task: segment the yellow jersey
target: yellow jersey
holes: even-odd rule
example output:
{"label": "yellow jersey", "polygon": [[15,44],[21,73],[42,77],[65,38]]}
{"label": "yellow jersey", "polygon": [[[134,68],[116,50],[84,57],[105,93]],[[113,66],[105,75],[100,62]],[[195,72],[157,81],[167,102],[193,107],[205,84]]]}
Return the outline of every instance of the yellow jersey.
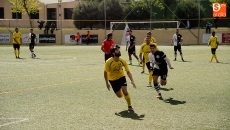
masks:
{"label": "yellow jersey", "polygon": [[143,56],[145,60],[145,63],[149,62],[148,54],[150,53],[150,44],[148,45],[145,43],[143,43],[140,48],[140,53],[143,53]]}
{"label": "yellow jersey", "polygon": [[108,76],[108,80],[109,80],[113,81],[118,79],[124,76],[125,76],[123,68],[124,67],[126,72],[129,72],[130,71],[126,61],[124,59],[120,58],[119,59],[118,61],[114,61],[114,58],[113,57],[109,58],[106,62],[104,67],[104,71],[106,71]]}
{"label": "yellow jersey", "polygon": [[[157,42],[155,38],[153,37],[151,37],[150,42],[151,43],[156,43]],[[146,43],[146,39],[145,37],[143,43]]]}
{"label": "yellow jersey", "polygon": [[219,43],[218,38],[217,36],[212,37],[214,36],[211,36],[209,40],[209,45],[210,43],[211,48],[216,48],[218,46],[217,43],[218,41]]}
{"label": "yellow jersey", "polygon": [[[13,44],[18,44],[18,43],[21,44],[22,34],[19,31],[18,33],[15,32],[13,33]],[[16,39],[16,41],[14,39]],[[16,41],[18,41],[16,42]],[[19,42],[17,43],[17,42]]]}

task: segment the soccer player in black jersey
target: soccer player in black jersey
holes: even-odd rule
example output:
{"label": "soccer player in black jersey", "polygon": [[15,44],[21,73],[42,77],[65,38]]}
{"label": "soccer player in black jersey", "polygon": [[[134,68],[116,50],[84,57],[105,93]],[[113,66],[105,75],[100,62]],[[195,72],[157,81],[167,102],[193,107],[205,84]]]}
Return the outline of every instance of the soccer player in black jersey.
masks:
{"label": "soccer player in black jersey", "polygon": [[127,38],[126,50],[126,52],[128,48],[128,52],[130,63],[131,66],[132,64],[132,57],[130,56],[134,55],[134,56],[138,61],[139,64],[140,62],[138,56],[136,54],[135,44],[136,40],[135,42],[135,37],[136,36],[132,35],[132,30],[129,30],[129,34],[130,34]]}
{"label": "soccer player in black jersey", "polygon": [[151,64],[153,67],[153,79],[154,87],[158,94],[157,98],[161,99],[162,97],[162,96],[159,90],[160,88],[160,86],[158,82],[158,78],[160,75],[161,79],[160,83],[162,86],[166,85],[166,81],[168,70],[167,65],[168,65],[170,69],[174,69],[173,68],[170,63],[170,61],[162,51],[158,51],[156,48],[156,45],[152,44],[150,44],[150,50],[151,52],[149,54],[149,59],[151,63]]}
{"label": "soccer player in black jersey", "polygon": [[27,42],[29,42],[29,48],[31,52],[31,57],[33,58],[37,57],[36,56],[34,52],[34,47],[37,42],[36,34],[33,33],[33,29],[30,29],[29,37]]}

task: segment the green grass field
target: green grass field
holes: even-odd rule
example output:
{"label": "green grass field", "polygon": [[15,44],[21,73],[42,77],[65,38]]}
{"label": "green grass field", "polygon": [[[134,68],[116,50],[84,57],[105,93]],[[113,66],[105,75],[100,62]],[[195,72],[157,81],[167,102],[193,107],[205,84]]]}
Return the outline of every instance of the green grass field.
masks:
{"label": "green grass field", "polygon": [[[172,46],[159,46],[159,49],[165,52],[170,59],[174,70],[169,70],[167,86],[162,87],[161,90],[164,100],[157,100],[154,88],[145,86],[148,84],[148,75],[140,73],[142,68],[138,66],[137,60],[133,60],[133,65],[129,66],[137,86],[137,89],[133,89],[128,78],[128,87],[135,113],[127,113],[127,105],[124,98],[118,99],[112,91],[108,91],[106,87],[103,75],[104,57],[99,46],[35,46],[35,52],[38,58],[34,59],[30,58],[30,53],[27,45],[21,47],[21,59],[15,59],[12,46],[0,46],[0,130],[78,130],[82,129],[87,130],[116,130],[147,130],[230,130],[230,46],[220,46],[217,51],[217,57],[221,63],[209,63],[211,55],[210,47],[204,46],[182,46],[184,58],[187,62],[181,62],[178,54],[178,61],[171,61],[174,58]],[[123,59],[128,60],[128,56],[123,45],[121,49]],[[140,50],[138,45],[137,50]]]}

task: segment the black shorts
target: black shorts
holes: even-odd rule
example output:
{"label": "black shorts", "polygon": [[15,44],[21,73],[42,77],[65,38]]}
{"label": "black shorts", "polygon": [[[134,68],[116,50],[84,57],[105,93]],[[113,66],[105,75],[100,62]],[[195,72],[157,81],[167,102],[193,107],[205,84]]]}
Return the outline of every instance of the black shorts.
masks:
{"label": "black shorts", "polygon": [[35,44],[30,43],[29,45],[29,49],[34,49]]}
{"label": "black shorts", "polygon": [[181,45],[176,45],[178,46],[174,46],[174,51],[178,51],[176,50],[181,51]]}
{"label": "black shorts", "polygon": [[149,65],[152,63],[148,62],[147,61],[146,65],[149,71],[150,70],[154,70],[152,69],[154,68]]}
{"label": "black shorts", "polygon": [[114,92],[116,93],[117,92],[121,89],[122,86],[127,86],[127,84],[125,76],[122,77],[118,79],[113,81],[109,80],[110,83],[112,87]]}
{"label": "black shorts", "polygon": [[110,57],[111,59],[111,55],[109,54],[104,54],[105,61],[106,63],[106,59],[107,61]]}
{"label": "black shorts", "polygon": [[20,47],[20,44],[13,44],[13,46],[14,50],[18,49],[19,51]]}
{"label": "black shorts", "polygon": [[162,80],[166,80],[168,71],[167,69],[161,70],[155,68],[154,67],[152,76],[160,76]]}
{"label": "black shorts", "polygon": [[130,49],[128,49],[128,54],[131,55],[137,53],[135,51],[135,47],[134,47]]}
{"label": "black shorts", "polygon": [[216,53],[216,48],[211,48],[211,53],[214,54]]}

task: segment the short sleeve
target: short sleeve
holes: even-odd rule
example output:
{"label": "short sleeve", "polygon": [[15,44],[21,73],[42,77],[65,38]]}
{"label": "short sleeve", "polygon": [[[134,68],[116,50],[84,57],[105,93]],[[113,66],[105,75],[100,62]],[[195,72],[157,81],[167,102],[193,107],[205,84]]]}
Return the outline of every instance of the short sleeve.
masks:
{"label": "short sleeve", "polygon": [[165,56],[164,52],[161,51],[160,54],[161,58],[164,58],[162,59],[166,58],[166,54]]}

